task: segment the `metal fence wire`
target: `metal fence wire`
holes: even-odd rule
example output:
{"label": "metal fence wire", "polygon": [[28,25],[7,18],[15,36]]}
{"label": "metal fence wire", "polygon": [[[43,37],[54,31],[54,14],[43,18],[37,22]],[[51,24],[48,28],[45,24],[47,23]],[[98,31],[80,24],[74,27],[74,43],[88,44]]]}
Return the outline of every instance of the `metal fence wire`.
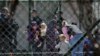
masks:
{"label": "metal fence wire", "polygon": [[[79,23],[79,22],[77,18],[76,14],[78,14],[78,7],[76,3],[77,2],[72,2],[72,4],[76,6],[73,7],[69,2],[63,1],[19,1],[19,2],[15,11],[14,15],[12,16],[9,11],[10,10],[6,8],[2,8],[0,11],[0,56],[61,56],[61,54],[59,54],[59,49],[56,49],[55,46],[60,42],[59,37],[60,34],[62,34],[61,29],[62,23],[61,23],[64,17],[64,20],[68,21],[68,23],[77,22],[78,25]],[[9,5],[7,4],[10,4],[9,1],[5,1],[6,6],[9,8]],[[74,33],[70,28],[69,26],[69,34],[74,34]],[[40,16],[32,17],[34,16],[38,14]],[[75,15],[75,12],[74,11],[77,11]],[[99,8],[99,10],[96,11],[100,11],[100,10]],[[43,31],[41,30],[42,28],[43,30]],[[63,16],[62,14],[63,11]],[[2,2],[1,0],[0,2]],[[34,13],[35,15],[33,15]],[[99,7],[100,8],[100,5]],[[76,9],[73,9],[74,8]],[[56,21],[57,20],[59,21]],[[46,29],[43,29],[44,28]]]}

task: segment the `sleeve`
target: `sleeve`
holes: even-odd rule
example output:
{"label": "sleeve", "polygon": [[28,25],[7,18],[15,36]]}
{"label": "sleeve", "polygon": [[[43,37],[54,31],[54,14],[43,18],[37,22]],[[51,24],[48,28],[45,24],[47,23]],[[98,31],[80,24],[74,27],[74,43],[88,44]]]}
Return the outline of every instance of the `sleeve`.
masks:
{"label": "sleeve", "polygon": [[59,43],[54,47],[58,49],[59,47],[60,49],[60,43]]}

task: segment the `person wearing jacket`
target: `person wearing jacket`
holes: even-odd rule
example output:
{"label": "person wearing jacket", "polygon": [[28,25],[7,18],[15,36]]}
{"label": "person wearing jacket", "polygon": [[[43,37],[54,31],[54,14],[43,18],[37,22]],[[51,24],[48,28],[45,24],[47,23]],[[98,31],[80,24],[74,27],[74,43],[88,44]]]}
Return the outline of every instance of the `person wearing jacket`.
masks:
{"label": "person wearing jacket", "polygon": [[57,49],[61,49],[59,51],[59,55],[62,56],[64,56],[65,52],[66,54],[67,52],[70,48],[70,43],[67,41],[65,36],[63,35],[65,34],[60,34],[59,36],[60,42],[54,47]]}
{"label": "person wearing jacket", "polygon": [[0,28],[1,26],[0,31],[0,48],[3,50],[8,51],[16,49],[17,42],[16,37],[19,26],[18,25],[12,17],[12,15],[10,13],[8,8],[6,7],[5,7],[1,10],[0,21]]}
{"label": "person wearing jacket", "polygon": [[37,11],[36,10],[32,10],[32,21],[35,21],[38,26],[40,27],[40,25],[42,22],[42,20],[39,16]]}
{"label": "person wearing jacket", "polygon": [[42,22],[42,20],[39,16],[37,11],[36,10],[32,10],[31,16],[31,20],[30,23],[27,28],[29,29],[27,29],[28,33],[28,38],[27,38],[29,42],[29,50],[33,49],[32,48],[32,47],[34,36],[35,35],[37,30],[40,30],[40,25]]}

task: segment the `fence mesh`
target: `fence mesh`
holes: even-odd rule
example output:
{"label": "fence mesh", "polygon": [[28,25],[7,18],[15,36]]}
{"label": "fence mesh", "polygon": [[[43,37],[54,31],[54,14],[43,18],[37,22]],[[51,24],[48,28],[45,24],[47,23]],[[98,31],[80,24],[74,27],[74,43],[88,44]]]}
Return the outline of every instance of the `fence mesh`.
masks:
{"label": "fence mesh", "polygon": [[[58,31],[61,31],[61,26],[54,26],[55,22],[52,22],[52,20],[54,20],[56,16],[55,14],[59,11],[63,11],[63,15],[62,15],[67,22],[68,20],[68,23],[77,22],[77,26],[79,26],[78,16],[77,16],[79,12],[78,9],[79,11],[78,7],[77,2],[73,2],[59,1],[31,1],[31,5],[29,5],[29,1],[19,1],[19,5],[18,3],[17,7],[15,11],[15,14],[12,16],[10,16],[8,11],[5,10],[7,9],[1,9],[0,12],[0,55],[3,56],[9,55],[16,56],[58,56],[59,54],[58,55],[59,51],[58,53],[59,50],[54,47],[59,43],[59,40],[58,35],[61,34],[57,32],[55,28],[59,27]],[[30,26],[32,28],[31,24],[29,22],[29,17],[31,20],[34,20],[30,17],[29,16],[29,13],[32,17],[31,12],[31,10],[34,10],[32,9],[37,10],[38,13],[40,18],[42,19],[42,21],[46,23],[47,27],[47,31],[45,36],[42,36],[43,39],[41,39],[38,46],[38,43],[33,42],[30,43],[29,39],[28,38],[30,37],[33,37],[34,33],[32,31],[31,33],[32,29],[31,28],[31,32],[30,30]],[[100,11],[100,9],[94,9],[95,11]],[[8,1],[4,1],[5,3],[9,3],[10,4]],[[98,15],[97,12],[96,13],[98,16],[99,18],[99,12],[98,13]],[[94,5],[97,6],[94,4],[98,2],[94,2],[93,7]],[[38,47],[39,45],[43,47]],[[30,11],[29,8],[29,7],[31,7]],[[100,8],[100,5],[98,5],[99,7]],[[32,40],[33,41],[34,39],[32,38]],[[40,27],[40,26],[41,25],[37,26]],[[33,23],[35,22],[30,22]],[[41,44],[42,41],[42,46]],[[34,46],[36,45],[37,47]],[[2,2],[1,0],[0,2]],[[61,4],[61,8],[60,6]],[[33,36],[30,36],[31,35]]]}

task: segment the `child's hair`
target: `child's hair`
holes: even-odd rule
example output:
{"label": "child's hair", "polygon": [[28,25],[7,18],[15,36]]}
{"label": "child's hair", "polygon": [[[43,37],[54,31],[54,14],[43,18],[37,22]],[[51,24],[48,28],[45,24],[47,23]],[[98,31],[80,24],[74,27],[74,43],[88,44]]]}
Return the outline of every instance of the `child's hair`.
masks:
{"label": "child's hair", "polygon": [[43,29],[47,28],[46,24],[45,23],[41,23],[41,27],[45,28]]}
{"label": "child's hair", "polygon": [[65,34],[60,34],[59,37],[60,41],[63,41],[67,38],[63,35]]}

